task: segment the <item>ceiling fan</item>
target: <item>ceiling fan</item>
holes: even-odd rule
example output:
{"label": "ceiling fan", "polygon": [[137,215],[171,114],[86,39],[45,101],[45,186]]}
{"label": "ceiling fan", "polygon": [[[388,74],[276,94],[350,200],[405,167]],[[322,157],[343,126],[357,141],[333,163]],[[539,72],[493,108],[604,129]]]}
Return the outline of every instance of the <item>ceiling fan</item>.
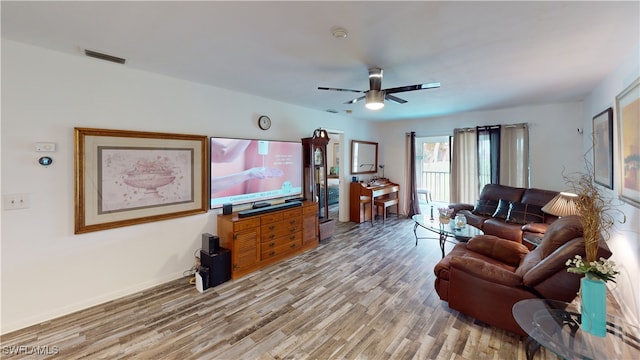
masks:
{"label": "ceiling fan", "polygon": [[440,82],[435,82],[420,84],[397,87],[385,89],[381,89],[383,70],[380,68],[369,68],[369,77],[370,89],[365,91],[339,88],[318,87],[318,90],[324,90],[348,92],[364,93],[365,95],[346,102],[344,104],[353,104],[361,100],[366,99],[366,107],[372,110],[378,110],[384,107],[384,99],[393,101],[402,104],[406,103],[407,101],[390,94],[404,92],[436,88],[440,88]]}

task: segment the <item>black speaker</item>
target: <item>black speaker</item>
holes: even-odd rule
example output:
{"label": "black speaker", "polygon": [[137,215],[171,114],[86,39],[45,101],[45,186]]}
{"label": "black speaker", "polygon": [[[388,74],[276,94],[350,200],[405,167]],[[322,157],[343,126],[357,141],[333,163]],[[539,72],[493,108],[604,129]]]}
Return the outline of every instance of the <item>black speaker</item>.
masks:
{"label": "black speaker", "polygon": [[228,203],[227,204],[223,204],[223,213],[224,215],[228,215],[232,213],[232,204]]}
{"label": "black speaker", "polygon": [[219,251],[213,254],[208,254],[202,251],[201,252],[201,265],[209,268],[208,278],[209,282],[209,287],[213,287],[229,280],[231,276],[231,261],[230,250],[224,248],[220,248]]}
{"label": "black speaker", "polygon": [[219,238],[220,237],[207,233],[203,233],[202,236],[202,251],[208,254],[212,254],[218,251],[220,247]]}

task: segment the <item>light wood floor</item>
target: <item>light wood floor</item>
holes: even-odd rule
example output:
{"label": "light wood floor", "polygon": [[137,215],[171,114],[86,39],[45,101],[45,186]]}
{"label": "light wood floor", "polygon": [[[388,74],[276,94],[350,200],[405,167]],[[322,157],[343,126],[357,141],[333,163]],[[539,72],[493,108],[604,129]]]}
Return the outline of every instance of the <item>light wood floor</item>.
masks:
{"label": "light wood floor", "polygon": [[[435,293],[433,267],[441,257],[437,240],[423,240],[415,247],[412,221],[391,216],[384,227],[378,219],[373,227],[369,224],[339,223],[333,238],[324,241],[315,249],[237,280],[228,282],[200,293],[185,278],[66,316],[2,336],[2,358],[105,359],[431,359],[525,359],[524,342],[520,337],[478,322],[449,308]],[[13,346],[34,347],[57,353],[50,356],[8,356],[8,349]],[[540,350],[535,359],[556,359],[553,354]]]}

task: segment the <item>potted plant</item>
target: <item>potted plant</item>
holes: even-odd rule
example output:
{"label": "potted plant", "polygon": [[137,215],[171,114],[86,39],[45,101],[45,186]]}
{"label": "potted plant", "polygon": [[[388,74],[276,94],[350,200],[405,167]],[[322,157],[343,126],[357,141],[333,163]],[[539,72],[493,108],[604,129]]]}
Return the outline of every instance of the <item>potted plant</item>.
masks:
{"label": "potted plant", "polygon": [[[584,331],[602,337],[606,335],[606,281],[615,282],[615,277],[618,273],[615,268],[615,262],[603,258],[597,259],[597,255],[600,239],[608,240],[610,235],[609,231],[614,223],[613,213],[621,211],[612,206],[610,199],[601,193],[594,181],[591,164],[587,162],[587,171],[566,179],[577,196],[576,205],[576,211],[580,217],[583,228],[583,235],[585,247],[586,260],[577,254],[575,258],[567,260],[568,272],[577,273],[586,275],[581,279],[581,326]],[[625,217],[622,222],[626,221]]]}

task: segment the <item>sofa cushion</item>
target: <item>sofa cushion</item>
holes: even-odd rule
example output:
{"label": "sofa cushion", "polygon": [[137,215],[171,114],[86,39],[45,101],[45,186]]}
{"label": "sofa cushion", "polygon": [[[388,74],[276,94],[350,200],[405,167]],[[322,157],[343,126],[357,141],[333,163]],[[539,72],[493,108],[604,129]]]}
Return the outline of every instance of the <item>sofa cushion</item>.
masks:
{"label": "sofa cushion", "polygon": [[450,267],[450,263],[451,259],[456,257],[467,258],[475,258],[502,268],[509,271],[513,272],[516,270],[516,266],[510,265],[487,256],[480,253],[469,250],[466,243],[458,243],[453,248],[434,268],[435,276],[449,281]]}
{"label": "sofa cushion", "polygon": [[495,218],[488,218],[482,225],[482,231],[487,235],[493,235],[505,239],[517,242],[522,244],[522,229],[523,225],[519,224],[512,223],[508,223],[501,219]]}
{"label": "sofa cushion", "polygon": [[498,218],[504,220],[506,220],[509,210],[510,201],[505,199],[500,199],[498,203],[498,205],[495,211],[492,216],[494,218]]}
{"label": "sofa cushion", "polygon": [[507,186],[503,185],[493,184],[486,184],[480,194],[479,199],[488,200],[486,199],[497,201],[503,199],[509,201],[520,201],[526,189]]}
{"label": "sofa cushion", "polygon": [[489,199],[478,199],[475,204],[475,206],[472,212],[477,215],[486,216],[488,217],[493,215],[496,210],[498,205],[498,201],[493,200]]}
{"label": "sofa cushion", "polygon": [[541,206],[541,207],[545,205],[555,197],[559,192],[555,191],[538,189],[534,188],[530,188],[525,190],[525,191],[520,202],[530,204]]}
{"label": "sofa cushion", "polygon": [[541,243],[536,250],[540,251],[543,259],[551,253],[571,239],[583,237],[583,229],[580,217],[575,215],[560,218],[548,227],[543,239]]}
{"label": "sofa cushion", "polygon": [[[517,270],[518,275],[524,277],[527,272],[534,266],[544,260],[547,256],[555,251],[569,241],[575,239],[582,241],[582,225],[579,217],[575,215],[560,218],[550,225],[545,233],[540,245],[526,255],[522,262]],[[562,261],[567,261],[568,257]]]}
{"label": "sofa cushion", "polygon": [[479,235],[469,240],[467,244],[467,248],[468,250],[482,254],[506,264],[511,265],[515,267],[519,265],[522,260],[529,251],[527,247],[519,243],[505,239],[490,235]]}
{"label": "sofa cushion", "polygon": [[511,202],[509,206],[509,210],[507,216],[506,221],[510,223],[522,224],[533,223],[544,223],[544,214],[541,209],[543,207],[537,205],[521,203],[517,202]]}

